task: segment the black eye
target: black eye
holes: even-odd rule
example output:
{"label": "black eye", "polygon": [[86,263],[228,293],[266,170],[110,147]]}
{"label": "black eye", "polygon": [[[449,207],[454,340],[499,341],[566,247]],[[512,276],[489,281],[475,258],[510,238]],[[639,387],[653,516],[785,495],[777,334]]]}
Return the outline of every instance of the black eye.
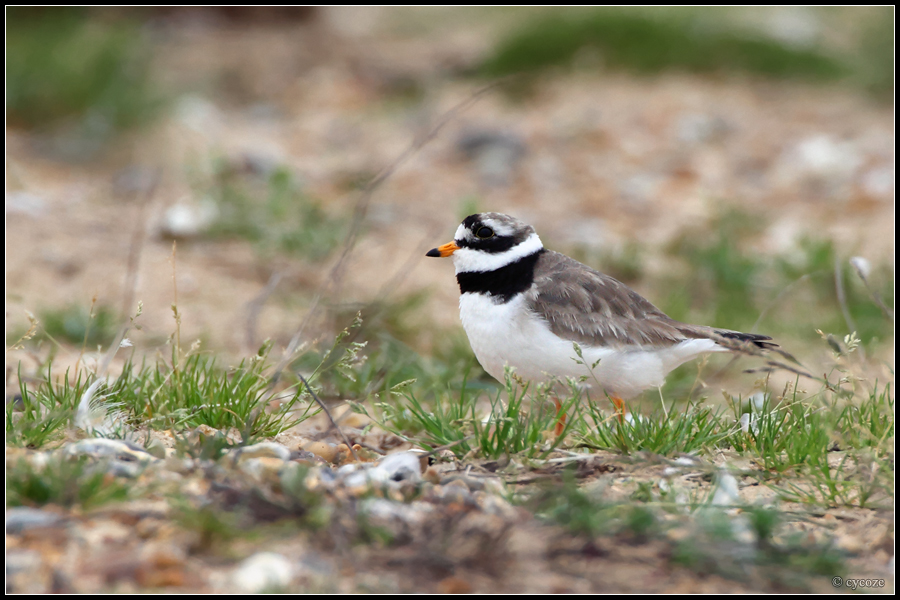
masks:
{"label": "black eye", "polygon": [[485,239],[493,237],[494,233],[492,229],[488,227],[484,226],[477,229],[476,235],[478,238]]}

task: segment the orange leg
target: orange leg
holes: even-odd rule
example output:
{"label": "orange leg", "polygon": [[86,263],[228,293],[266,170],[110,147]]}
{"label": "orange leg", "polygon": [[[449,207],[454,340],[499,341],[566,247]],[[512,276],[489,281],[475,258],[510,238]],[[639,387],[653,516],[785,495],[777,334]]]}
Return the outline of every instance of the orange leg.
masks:
{"label": "orange leg", "polygon": [[556,436],[561,435],[565,427],[567,416],[563,410],[562,404],[558,398],[554,396],[553,400],[555,404],[557,411],[558,416],[554,431]]}
{"label": "orange leg", "polygon": [[611,401],[615,407],[615,411],[617,415],[620,422],[624,422],[624,417],[627,411],[625,403],[622,399],[615,395],[610,394],[609,397]]}

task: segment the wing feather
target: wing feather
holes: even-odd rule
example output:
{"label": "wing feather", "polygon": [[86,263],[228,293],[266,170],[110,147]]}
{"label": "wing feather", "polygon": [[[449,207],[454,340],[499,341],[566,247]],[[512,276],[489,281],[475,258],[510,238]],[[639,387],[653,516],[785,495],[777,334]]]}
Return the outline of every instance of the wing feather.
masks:
{"label": "wing feather", "polygon": [[[681,323],[670,318],[646,299],[616,279],[598,272],[560,253],[547,251],[540,257],[535,266],[533,286],[526,294],[530,309],[547,321],[552,332],[563,338],[583,345],[619,348],[666,348],[688,339],[708,339],[727,331]],[[760,339],[772,339],[765,336],[754,336]]]}

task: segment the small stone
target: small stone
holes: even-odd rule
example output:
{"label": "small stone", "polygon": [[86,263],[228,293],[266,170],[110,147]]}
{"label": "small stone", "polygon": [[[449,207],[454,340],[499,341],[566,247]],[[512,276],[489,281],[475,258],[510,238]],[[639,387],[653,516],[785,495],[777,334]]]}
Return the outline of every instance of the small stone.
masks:
{"label": "small stone", "polygon": [[146,193],[151,190],[158,180],[158,170],[149,167],[138,165],[129,165],[116,173],[113,177],[113,194],[129,196]]}
{"label": "small stone", "polygon": [[515,508],[508,502],[504,499],[498,496],[488,494],[482,491],[473,493],[473,498],[478,505],[486,514],[498,516],[510,520],[516,518],[517,513]]}
{"label": "small stone", "polygon": [[423,475],[423,479],[428,482],[436,485],[440,483],[441,479],[441,476],[438,470],[433,467],[428,467]]}
{"label": "small stone", "polygon": [[24,409],[24,404],[22,396],[20,393],[9,395],[9,393],[6,397],[6,402],[7,406],[12,404],[12,408],[13,412],[22,412]]}
{"label": "small stone", "polygon": [[500,478],[494,477],[488,477],[483,479],[482,478],[483,489],[486,493],[504,498],[507,494],[507,490],[505,484]]}
{"label": "small stone", "polygon": [[6,556],[6,593],[44,593],[48,591],[49,583],[43,558],[39,552],[32,550],[8,550]]}
{"label": "small stone", "polygon": [[449,479],[444,483],[444,487],[448,489],[453,488],[458,488],[466,491],[470,491],[470,487],[464,479],[460,478],[452,478],[454,479]]}
{"label": "small stone", "polygon": [[337,448],[324,442],[315,441],[305,443],[302,447],[302,449],[312,453],[330,463],[333,463],[337,453]]}
{"label": "small stone", "polygon": [[337,474],[330,468],[326,466],[311,468],[307,473],[303,484],[308,491],[318,491],[326,489],[333,489],[337,481]]}
{"label": "small stone", "polygon": [[159,227],[159,233],[163,238],[185,239],[199,236],[206,232],[213,223],[218,215],[218,209],[215,203],[209,199],[205,199],[198,204],[188,203],[181,203],[175,204],[166,209]]}
{"label": "small stone", "polygon": [[466,505],[473,501],[472,496],[468,489],[465,485],[454,485],[456,482],[454,484],[441,486],[437,486],[434,490],[434,496],[440,500],[444,504],[457,504]]}
{"label": "small stone", "polygon": [[185,475],[191,472],[194,468],[194,461],[190,458],[180,458],[174,455],[174,453],[171,455],[167,455],[163,465],[165,469],[182,475]]}
{"label": "small stone", "polygon": [[149,454],[157,458],[162,459],[166,459],[166,448],[164,444],[158,439],[152,438],[147,445],[146,450]]}
{"label": "small stone", "polygon": [[6,514],[6,533],[14,535],[30,529],[54,526],[60,523],[62,518],[57,514],[43,510],[27,507],[15,507],[7,509]]}
{"label": "small stone", "polygon": [[472,129],[463,133],[457,142],[457,148],[469,159],[476,163],[481,179],[486,185],[498,187],[508,185],[516,168],[526,152],[526,146],[524,141],[520,136],[508,132],[483,129]]}
{"label": "small stone", "polygon": [[862,279],[867,279],[871,272],[871,263],[865,258],[860,256],[856,256],[851,258],[849,262],[854,268]]}
{"label": "small stone", "polygon": [[277,458],[262,456],[264,457],[246,459],[238,463],[238,469],[243,472],[253,477],[258,481],[262,481],[268,476],[277,476],[285,466],[286,462],[279,458]]}
{"label": "small stone", "polygon": [[273,442],[264,442],[241,448],[236,452],[236,460],[241,461],[253,458],[276,458],[285,461],[290,460],[291,456],[290,450],[286,447],[280,444]]}
{"label": "small stone", "polygon": [[860,183],[862,189],[865,194],[871,197],[888,201],[893,200],[894,190],[895,175],[893,167],[887,166],[882,166],[871,169],[867,171],[861,176]]}
{"label": "small stone", "polygon": [[680,116],[676,125],[678,141],[687,144],[700,144],[721,139],[729,132],[731,127],[722,117],[700,113],[691,113]]}
{"label": "small stone", "polygon": [[421,480],[421,465],[420,458],[416,453],[408,452],[401,452],[386,456],[373,470],[377,479],[380,479],[384,475],[384,480],[397,481],[411,481],[415,482]]}
{"label": "small stone", "polygon": [[733,505],[742,503],[737,481],[731,474],[721,470],[718,475],[718,484],[710,505]]}
{"label": "small stone", "polygon": [[458,576],[450,576],[438,582],[437,587],[439,593],[444,594],[467,594],[472,593],[473,590],[470,582]]}
{"label": "small stone", "polygon": [[42,216],[46,211],[47,203],[43,198],[35,194],[23,191],[12,191],[6,193],[5,200],[5,209],[7,214],[16,213],[22,213],[34,217]]}
{"label": "small stone", "polygon": [[290,584],[292,577],[293,569],[290,561],[282,555],[274,552],[260,552],[244,560],[233,574],[233,582],[240,590],[249,593],[257,593],[280,590]]}
{"label": "small stone", "polygon": [[116,477],[124,477],[133,479],[138,477],[144,472],[144,465],[133,462],[127,462],[113,459],[106,462],[106,472]]}
{"label": "small stone", "polygon": [[149,453],[142,447],[129,441],[100,438],[88,438],[67,446],[64,452],[70,456],[84,455],[96,458],[110,458],[124,462],[135,462],[144,465],[159,460]]}

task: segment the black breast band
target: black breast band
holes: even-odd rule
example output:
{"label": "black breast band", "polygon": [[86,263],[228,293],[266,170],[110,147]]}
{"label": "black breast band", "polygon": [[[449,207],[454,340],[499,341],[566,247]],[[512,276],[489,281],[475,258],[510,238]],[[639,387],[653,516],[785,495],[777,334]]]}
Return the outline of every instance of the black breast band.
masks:
{"label": "black breast band", "polygon": [[473,292],[490,294],[496,303],[508,303],[514,295],[530,288],[534,280],[534,267],[539,257],[546,250],[542,248],[536,252],[498,269],[485,272],[461,272],[456,275],[461,293]]}

